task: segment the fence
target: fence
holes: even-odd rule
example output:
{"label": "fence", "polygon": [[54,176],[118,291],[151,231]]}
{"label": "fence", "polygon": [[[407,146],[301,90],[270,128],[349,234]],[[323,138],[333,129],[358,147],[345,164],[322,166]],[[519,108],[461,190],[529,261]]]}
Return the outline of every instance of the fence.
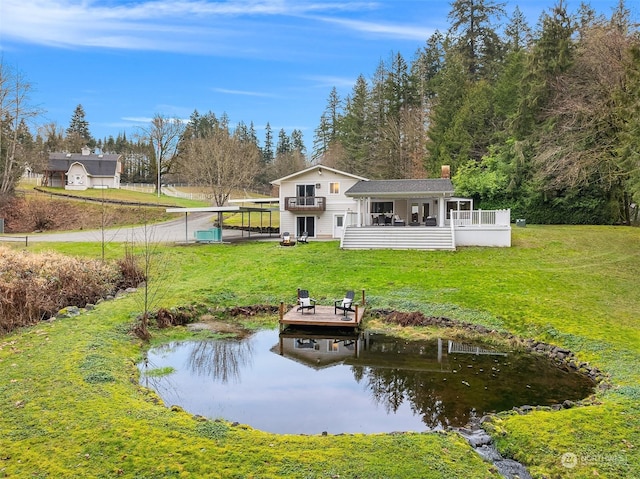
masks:
{"label": "fence", "polygon": [[24,242],[24,246],[28,246],[28,236],[0,236],[0,242]]}

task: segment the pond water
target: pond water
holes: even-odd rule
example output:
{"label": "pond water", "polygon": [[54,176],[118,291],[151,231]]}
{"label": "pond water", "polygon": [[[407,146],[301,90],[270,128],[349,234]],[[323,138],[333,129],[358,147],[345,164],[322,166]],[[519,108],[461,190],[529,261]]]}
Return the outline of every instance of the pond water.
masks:
{"label": "pond water", "polygon": [[[551,405],[584,398],[592,392],[594,383],[578,373],[561,370],[544,357],[516,351],[495,351],[491,347],[441,339],[430,341],[409,341],[374,333],[344,335],[337,332],[312,335],[300,332],[279,334],[277,330],[262,330],[240,340],[207,340],[175,342],[150,350],[145,361],[139,365],[142,384],[156,391],[167,406],[178,405],[193,414],[239,422],[261,430],[276,433],[377,433],[399,431],[423,431],[466,425],[472,417],[525,405]],[[161,370],[173,372],[158,376]]]}

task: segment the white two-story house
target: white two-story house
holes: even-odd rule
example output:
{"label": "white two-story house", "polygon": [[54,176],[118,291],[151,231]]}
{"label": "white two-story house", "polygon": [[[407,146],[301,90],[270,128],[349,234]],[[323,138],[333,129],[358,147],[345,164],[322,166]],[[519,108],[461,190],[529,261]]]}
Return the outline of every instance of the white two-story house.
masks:
{"label": "white two-story house", "polygon": [[300,237],[306,232],[310,238],[327,239],[340,239],[340,246],[345,249],[440,249],[455,250],[457,246],[490,246],[511,247],[510,210],[474,210],[472,198],[456,198],[448,167],[443,167],[442,177],[433,179],[411,179],[371,180],[321,165],[317,165],[271,182],[279,188],[280,232]]}
{"label": "white two-story house", "polygon": [[272,185],[279,186],[280,212],[280,233],[288,232],[293,235],[300,236],[306,231],[310,238],[342,238],[344,226],[348,223],[345,215],[357,211],[358,203],[355,199],[346,196],[345,192],[360,181],[365,181],[365,178],[321,165],[317,165],[273,181]]}

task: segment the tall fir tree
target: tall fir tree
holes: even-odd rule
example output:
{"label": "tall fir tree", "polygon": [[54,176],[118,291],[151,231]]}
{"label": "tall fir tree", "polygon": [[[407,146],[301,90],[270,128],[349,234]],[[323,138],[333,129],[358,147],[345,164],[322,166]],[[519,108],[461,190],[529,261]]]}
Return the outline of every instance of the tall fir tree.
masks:
{"label": "tall fir tree", "polygon": [[86,119],[85,111],[83,107],[80,103],[75,109],[69,125],[66,131],[66,140],[69,151],[74,152],[79,152],[82,147],[87,146],[93,148],[96,143],[91,134],[89,128],[89,123]]}
{"label": "tall fir tree", "polygon": [[504,15],[504,3],[497,3],[492,0],[454,0],[451,4],[451,10],[448,17],[452,22],[449,32],[454,39],[455,48],[460,54],[466,69],[472,80],[490,77],[493,71],[494,62],[499,61],[502,49],[502,44],[493,23]]}

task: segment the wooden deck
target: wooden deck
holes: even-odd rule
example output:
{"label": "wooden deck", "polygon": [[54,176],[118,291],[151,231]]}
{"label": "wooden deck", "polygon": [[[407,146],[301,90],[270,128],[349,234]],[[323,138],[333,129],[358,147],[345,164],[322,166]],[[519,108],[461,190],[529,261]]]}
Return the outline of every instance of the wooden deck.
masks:
{"label": "wooden deck", "polygon": [[355,312],[348,312],[346,319],[344,315],[338,310],[338,314],[334,314],[334,306],[315,305],[315,314],[307,310],[303,313],[297,310],[297,305],[295,305],[288,311],[284,311],[285,307],[281,303],[280,317],[279,322],[281,332],[288,326],[304,326],[356,328],[360,327],[365,310],[365,306],[361,305],[355,305]]}

